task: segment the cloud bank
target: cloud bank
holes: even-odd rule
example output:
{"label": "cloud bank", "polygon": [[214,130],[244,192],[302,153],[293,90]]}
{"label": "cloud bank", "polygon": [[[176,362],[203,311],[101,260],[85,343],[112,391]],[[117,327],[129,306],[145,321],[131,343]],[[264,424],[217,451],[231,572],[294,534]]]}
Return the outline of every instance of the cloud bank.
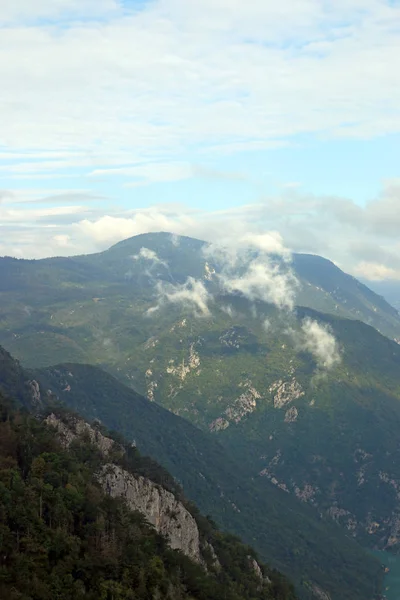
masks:
{"label": "cloud bank", "polygon": [[100,251],[123,239],[142,233],[161,231],[170,231],[174,236],[187,235],[212,243],[215,258],[236,264],[239,249],[251,245],[253,251],[267,250],[284,258],[290,257],[290,252],[305,252],[321,255],[332,260],[345,271],[367,280],[400,279],[400,243],[398,233],[400,229],[400,183],[388,182],[376,198],[362,207],[347,198],[318,196],[295,191],[261,199],[257,202],[221,211],[196,211],[182,204],[175,206],[158,205],[129,211],[99,206],[94,207],[92,202],[83,202],[82,193],[72,194],[68,205],[41,206],[35,201],[41,190],[9,192],[3,190],[0,205],[0,255],[34,258],[56,255],[67,255]]}

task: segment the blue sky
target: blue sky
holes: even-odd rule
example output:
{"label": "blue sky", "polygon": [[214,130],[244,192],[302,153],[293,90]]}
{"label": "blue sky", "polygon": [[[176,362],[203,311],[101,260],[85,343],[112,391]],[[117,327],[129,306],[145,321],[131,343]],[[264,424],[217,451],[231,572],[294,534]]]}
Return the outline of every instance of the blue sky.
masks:
{"label": "blue sky", "polygon": [[[139,208],[162,202],[182,202],[191,206],[208,210],[237,206],[253,201],[261,196],[279,194],[283,189],[294,188],[320,195],[348,197],[362,205],[375,198],[381,190],[384,182],[400,175],[399,161],[400,137],[398,133],[365,140],[330,140],[315,136],[299,136],[289,140],[287,146],[267,150],[239,152],[227,156],[215,157],[211,160],[204,157],[182,155],[185,161],[192,167],[193,173],[186,179],[148,184],[130,188],[131,177],[116,174],[112,177],[93,177],[88,181],[86,168],[65,168],[67,176],[41,180],[40,186],[44,193],[47,188],[51,196],[55,180],[56,187],[67,190],[71,188],[84,189],[89,187],[94,194],[107,197],[124,208]],[[28,178],[18,181],[17,187],[29,190],[38,185]],[[3,173],[3,188],[12,189],[16,187],[16,181]],[[2,165],[19,165],[18,161],[3,160]]]}
{"label": "blue sky", "polygon": [[400,278],[400,167],[398,161],[400,146],[400,3],[383,0],[281,0],[252,0],[246,3],[238,0],[155,0],[151,3],[109,0],[15,0],[0,7],[0,75],[2,83],[0,145],[0,254],[33,257],[100,250],[128,235],[168,227],[177,233],[207,237],[217,234],[224,218],[233,231],[277,231],[291,250],[322,253],[353,273],[367,278]]}

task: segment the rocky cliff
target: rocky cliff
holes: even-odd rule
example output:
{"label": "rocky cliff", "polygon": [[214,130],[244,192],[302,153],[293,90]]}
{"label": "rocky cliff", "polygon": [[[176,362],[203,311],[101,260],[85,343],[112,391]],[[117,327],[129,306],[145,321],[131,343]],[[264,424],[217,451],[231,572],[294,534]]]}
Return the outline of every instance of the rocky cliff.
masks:
{"label": "rocky cliff", "polygon": [[[68,448],[72,442],[81,437],[87,435],[92,443],[98,448],[103,456],[107,457],[114,446],[117,446],[112,439],[104,435],[98,430],[83,420],[78,418],[69,418],[67,422],[63,421],[53,413],[46,418],[45,422],[49,425],[53,426],[57,431],[59,440],[64,448]],[[117,448],[122,452],[125,452],[121,446]]]}
{"label": "rocky cliff", "polygon": [[125,499],[131,509],[141,512],[157,531],[167,539],[171,548],[181,551],[197,562],[201,562],[200,541],[199,531],[195,520],[182,503],[177,500],[173,494],[146,478],[133,475],[116,464],[109,463],[104,465],[99,476],[103,489],[113,497],[121,497]]}
{"label": "rocky cliff", "polygon": [[[132,474],[116,464],[107,461],[102,467],[97,477],[104,490],[113,497],[123,497],[131,509],[141,512],[149,522],[153,525],[157,532],[165,537],[172,549],[178,549],[197,562],[203,562],[200,549],[200,536],[196,521],[182,503],[171,493],[147,478]],[[69,447],[74,440],[86,435],[90,440],[100,451],[104,458],[108,458],[112,449],[123,453],[124,449],[108,437],[82,419],[70,417],[66,421],[61,419],[53,413],[46,418],[45,422],[55,428],[61,443],[65,448]]]}

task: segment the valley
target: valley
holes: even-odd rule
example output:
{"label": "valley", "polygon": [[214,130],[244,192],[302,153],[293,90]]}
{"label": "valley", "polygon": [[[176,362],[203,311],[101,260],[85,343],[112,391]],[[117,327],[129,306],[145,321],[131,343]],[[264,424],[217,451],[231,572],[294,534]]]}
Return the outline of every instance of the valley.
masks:
{"label": "valley", "polygon": [[174,238],[169,234],[148,234],[127,240],[98,255],[28,261],[0,259],[1,281],[0,343],[29,369],[29,379],[39,382],[42,396],[55,397],[89,419],[96,419],[138,443],[141,449],[164,465],[183,486],[186,494],[219,523],[256,547],[264,559],[293,579],[304,598],[315,598],[315,589],[325,590],[331,599],[373,598],[379,591],[380,566],[369,562],[362,547],[397,552],[400,547],[400,484],[398,432],[400,424],[400,346],[394,341],[400,330],[400,318],[395,308],[323,258],[296,254],[291,262],[285,255],[268,255],[256,247],[233,254],[190,238]]}

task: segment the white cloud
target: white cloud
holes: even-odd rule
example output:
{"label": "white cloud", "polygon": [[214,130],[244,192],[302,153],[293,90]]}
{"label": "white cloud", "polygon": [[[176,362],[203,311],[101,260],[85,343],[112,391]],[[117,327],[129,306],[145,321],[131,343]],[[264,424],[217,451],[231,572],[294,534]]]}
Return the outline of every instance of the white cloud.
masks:
{"label": "white cloud", "polygon": [[270,231],[261,234],[255,233],[247,233],[240,238],[239,243],[245,247],[254,248],[268,254],[276,254],[289,259],[291,254],[289,249],[284,246],[282,235],[276,231]]}
{"label": "white cloud", "polygon": [[264,331],[268,332],[269,331],[271,327],[271,323],[269,319],[268,318],[263,321],[262,326],[264,330]]}
{"label": "white cloud", "polygon": [[162,262],[158,257],[155,251],[152,250],[144,247],[142,247],[137,255],[133,255],[132,258],[134,260],[138,260],[141,258],[152,261],[158,262],[158,261]]}
{"label": "white cloud", "polygon": [[228,304],[229,305],[221,305],[220,308],[223,312],[227,314],[230,318],[234,318],[236,314],[236,313],[232,306]]}
{"label": "white cloud", "polygon": [[210,317],[210,312],[209,305],[212,301],[212,296],[206,288],[203,282],[192,277],[188,277],[187,281],[183,284],[179,284],[175,285],[164,282],[157,282],[156,289],[158,298],[157,305],[148,310],[146,314],[150,315],[169,303],[180,305],[192,311],[195,317]]}
{"label": "white cloud", "polygon": [[327,370],[332,368],[339,363],[341,359],[338,344],[334,336],[327,326],[323,325],[307,317],[302,324],[302,332],[304,337],[302,341],[302,347],[313,355],[316,360],[319,367]]}
{"label": "white cloud", "polygon": [[83,206],[68,206],[50,207],[52,206],[45,208],[39,208],[23,210],[12,208],[0,208],[0,220],[2,224],[11,223],[24,223],[28,222],[32,223],[48,218],[54,218],[56,219],[61,216],[81,215],[87,211],[87,207]]}
{"label": "white cloud", "polygon": [[143,233],[151,232],[164,231],[180,234],[195,227],[193,218],[185,213],[170,215],[155,207],[150,209],[136,210],[133,215],[115,216],[106,215],[96,220],[85,219],[81,221],[74,226],[76,233],[78,237],[83,236],[90,240],[99,247],[105,248],[109,245],[126,238]]}
{"label": "white cloud", "polygon": [[171,241],[174,247],[179,247],[180,243],[180,237],[173,233],[171,235]]}
{"label": "white cloud", "polygon": [[69,236],[64,234],[65,235],[62,234],[58,235],[54,235],[53,239],[59,247],[64,248],[71,248],[71,241]]}
{"label": "white cloud", "polygon": [[[11,166],[15,176],[35,176],[82,166],[89,172],[99,172],[111,166],[134,170],[134,183],[150,181],[171,181],[189,176],[183,158],[189,154],[198,156],[288,144],[293,135],[308,133],[361,138],[400,131],[400,89],[397,65],[400,59],[400,46],[395,26],[400,14],[399,4],[385,0],[339,0],[328,5],[322,0],[284,0],[278,4],[269,0],[253,0],[248,4],[235,0],[156,0],[132,9],[113,0],[18,0],[0,3],[0,23],[8,23],[1,31],[0,78],[2,85],[2,158],[9,153],[16,162]],[[25,156],[38,151],[36,157]]]}
{"label": "white cloud", "polygon": [[150,263],[149,267],[146,270],[147,275],[151,277],[153,276],[153,271],[157,265],[164,267],[169,273],[169,268],[167,262],[159,258],[156,252],[146,247],[142,247],[137,255],[134,255],[131,257],[134,261],[143,260],[148,263]]}
{"label": "white cloud", "polygon": [[273,263],[265,256],[250,262],[245,271],[238,276],[229,276],[224,270],[220,277],[220,281],[224,289],[228,292],[240,292],[251,301],[261,300],[267,302],[272,303],[281,308],[292,310],[294,306],[296,283],[296,279],[290,270],[282,270],[282,266],[271,264]]}
{"label": "white cloud", "polygon": [[[72,190],[70,194],[61,194],[61,190],[0,190],[1,253],[36,258],[63,252],[68,255],[68,248],[62,249],[51,240],[55,232],[48,230],[49,224],[58,228],[57,234],[69,236],[76,251],[82,253],[102,250],[123,239],[142,233],[162,231],[169,232],[174,236],[187,235],[210,242],[211,246],[206,249],[207,256],[228,267],[246,266],[252,256],[245,250],[250,244],[254,255],[264,250],[279,255],[288,262],[291,251],[319,254],[334,261],[342,269],[356,276],[372,280],[387,278],[400,279],[400,212],[396,207],[400,206],[400,187],[396,181],[387,182],[381,193],[363,207],[346,198],[317,196],[297,191],[283,192],[278,196],[262,198],[259,202],[217,211],[196,211],[183,204],[157,205],[132,211],[124,211],[87,202],[94,197],[86,190]],[[29,236],[23,227],[30,228]],[[48,229],[42,229],[45,222]]]}
{"label": "white cloud", "polygon": [[61,18],[63,15],[79,17],[86,16],[92,18],[94,15],[99,16],[117,10],[120,5],[118,1],[112,0],[36,0],[33,2],[30,0],[6,0],[0,4],[0,23],[8,23],[24,21],[36,21],[43,18]]}
{"label": "white cloud", "polygon": [[353,270],[355,274],[359,277],[366,279],[370,281],[382,281],[388,279],[400,279],[400,269],[397,270],[375,262],[361,261]]}
{"label": "white cloud", "polygon": [[109,169],[98,169],[88,174],[92,177],[110,175],[121,175],[133,180],[125,184],[125,187],[137,187],[142,185],[146,185],[150,183],[169,182],[177,181],[190,178],[194,176],[194,171],[189,163],[158,163],[156,162],[143,165],[134,166]]}
{"label": "white cloud", "polygon": [[290,267],[291,253],[289,249],[285,247],[282,237],[277,231],[265,231],[259,234],[254,223],[241,219],[237,219],[235,227],[227,226],[222,227],[225,234],[219,234],[218,240],[203,248],[203,254],[208,259],[212,259],[218,266],[218,280],[223,290],[228,293],[239,292],[252,302],[259,300],[274,304],[281,309],[293,310],[298,282]]}

